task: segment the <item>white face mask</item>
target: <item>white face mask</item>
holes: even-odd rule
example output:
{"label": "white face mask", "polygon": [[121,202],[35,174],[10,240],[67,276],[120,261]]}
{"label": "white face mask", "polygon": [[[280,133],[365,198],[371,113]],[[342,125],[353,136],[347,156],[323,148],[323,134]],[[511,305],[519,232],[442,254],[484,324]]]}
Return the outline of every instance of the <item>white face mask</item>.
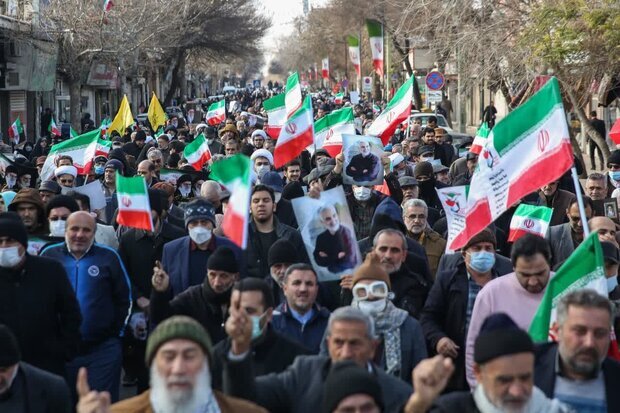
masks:
{"label": "white face mask", "polygon": [[12,247],[0,248],[0,267],[7,268],[11,268],[17,266],[20,262],[23,256],[19,254],[19,249],[16,245]]}
{"label": "white face mask", "polygon": [[618,285],[618,277],[619,276],[615,275],[611,277],[606,279],[607,283],[608,294],[609,293],[611,293]]}
{"label": "white face mask", "polygon": [[270,166],[268,165],[262,165],[257,168],[257,176],[258,176],[260,180],[266,173],[270,171]]}
{"label": "white face mask", "polygon": [[361,201],[365,201],[369,199],[371,194],[371,189],[367,187],[362,186],[358,186],[353,188],[353,194],[356,200]]}
{"label": "white face mask", "polygon": [[355,301],[358,307],[361,311],[367,315],[371,316],[376,315],[384,311],[387,305],[387,301],[385,298],[373,301],[364,300],[362,301]]}
{"label": "white face mask", "polygon": [[59,219],[60,220],[53,221],[49,221],[50,235],[54,237],[60,237],[64,236],[66,226],[66,222],[65,220]]}
{"label": "white face mask", "polygon": [[211,238],[212,234],[211,230],[201,226],[197,226],[189,229],[189,235],[192,240],[197,244],[202,244],[209,241]]}

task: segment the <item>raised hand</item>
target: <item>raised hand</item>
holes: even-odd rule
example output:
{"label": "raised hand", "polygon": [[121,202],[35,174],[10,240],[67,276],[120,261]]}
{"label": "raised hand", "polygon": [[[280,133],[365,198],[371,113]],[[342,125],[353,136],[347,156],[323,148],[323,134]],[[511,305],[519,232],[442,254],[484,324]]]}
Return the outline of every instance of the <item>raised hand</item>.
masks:
{"label": "raised hand", "polygon": [[229,308],[229,316],[225,324],[226,332],[231,339],[231,349],[233,354],[240,355],[249,351],[251,346],[252,324],[250,318],[244,309],[240,306],[241,296],[241,292],[238,290],[234,290],[231,296],[231,300]]}
{"label": "raised hand", "polygon": [[413,386],[415,390],[413,395],[409,399],[404,410],[405,413],[419,413],[426,412],[445,387],[454,370],[454,366],[452,360],[439,355],[432,358],[423,360],[414,369],[412,375]]}
{"label": "raised hand", "polygon": [[79,369],[77,380],[76,388],[79,399],[76,409],[78,413],[109,413],[111,403],[110,394],[107,392],[103,392],[91,391],[88,384],[87,373],[87,369],[83,367]]}
{"label": "raised hand", "polygon": [[164,270],[161,263],[157,260],[153,269],[152,285],[154,289],[158,292],[164,292],[168,290],[169,284],[169,276]]}

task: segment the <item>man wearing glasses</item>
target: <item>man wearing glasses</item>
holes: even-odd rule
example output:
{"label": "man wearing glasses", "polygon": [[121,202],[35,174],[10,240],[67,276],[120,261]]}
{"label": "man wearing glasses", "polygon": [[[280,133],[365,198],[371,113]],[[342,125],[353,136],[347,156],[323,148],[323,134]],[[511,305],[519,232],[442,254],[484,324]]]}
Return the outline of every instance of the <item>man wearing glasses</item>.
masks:
{"label": "man wearing glasses", "polygon": [[[551,226],[547,234],[547,239],[550,245],[552,254],[551,261],[552,268],[556,270],[570,255],[583,240],[584,236],[583,228],[584,224],[581,219],[577,200],[573,199],[565,212],[569,222],[564,224]],[[592,217],[592,202],[590,198],[584,197],[584,203],[585,213],[588,220]]]}

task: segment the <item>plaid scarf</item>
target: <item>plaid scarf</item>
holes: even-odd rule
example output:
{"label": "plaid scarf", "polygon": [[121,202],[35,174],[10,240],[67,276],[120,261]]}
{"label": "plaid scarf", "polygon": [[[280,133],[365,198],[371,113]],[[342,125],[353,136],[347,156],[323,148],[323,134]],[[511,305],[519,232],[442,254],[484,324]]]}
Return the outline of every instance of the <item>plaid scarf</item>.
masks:
{"label": "plaid scarf", "polygon": [[401,344],[400,327],[408,317],[408,313],[398,308],[390,301],[386,300],[386,306],[385,310],[375,316],[374,320],[377,334],[383,338],[384,344],[385,361],[386,367],[386,373],[396,375],[401,365]]}

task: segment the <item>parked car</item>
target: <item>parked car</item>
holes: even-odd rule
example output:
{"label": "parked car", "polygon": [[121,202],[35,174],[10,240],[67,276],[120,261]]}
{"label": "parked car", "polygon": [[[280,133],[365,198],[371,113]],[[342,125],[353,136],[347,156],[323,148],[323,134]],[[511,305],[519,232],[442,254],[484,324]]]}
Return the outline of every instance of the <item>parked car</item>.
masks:
{"label": "parked car", "polygon": [[411,114],[409,118],[409,125],[412,125],[414,119],[422,119],[422,127],[426,127],[428,120],[429,116],[435,116],[437,120],[438,127],[445,129],[452,139],[452,143],[456,148],[463,143],[474,139],[471,135],[458,132],[449,127],[448,123],[444,116],[439,114],[417,112]]}

